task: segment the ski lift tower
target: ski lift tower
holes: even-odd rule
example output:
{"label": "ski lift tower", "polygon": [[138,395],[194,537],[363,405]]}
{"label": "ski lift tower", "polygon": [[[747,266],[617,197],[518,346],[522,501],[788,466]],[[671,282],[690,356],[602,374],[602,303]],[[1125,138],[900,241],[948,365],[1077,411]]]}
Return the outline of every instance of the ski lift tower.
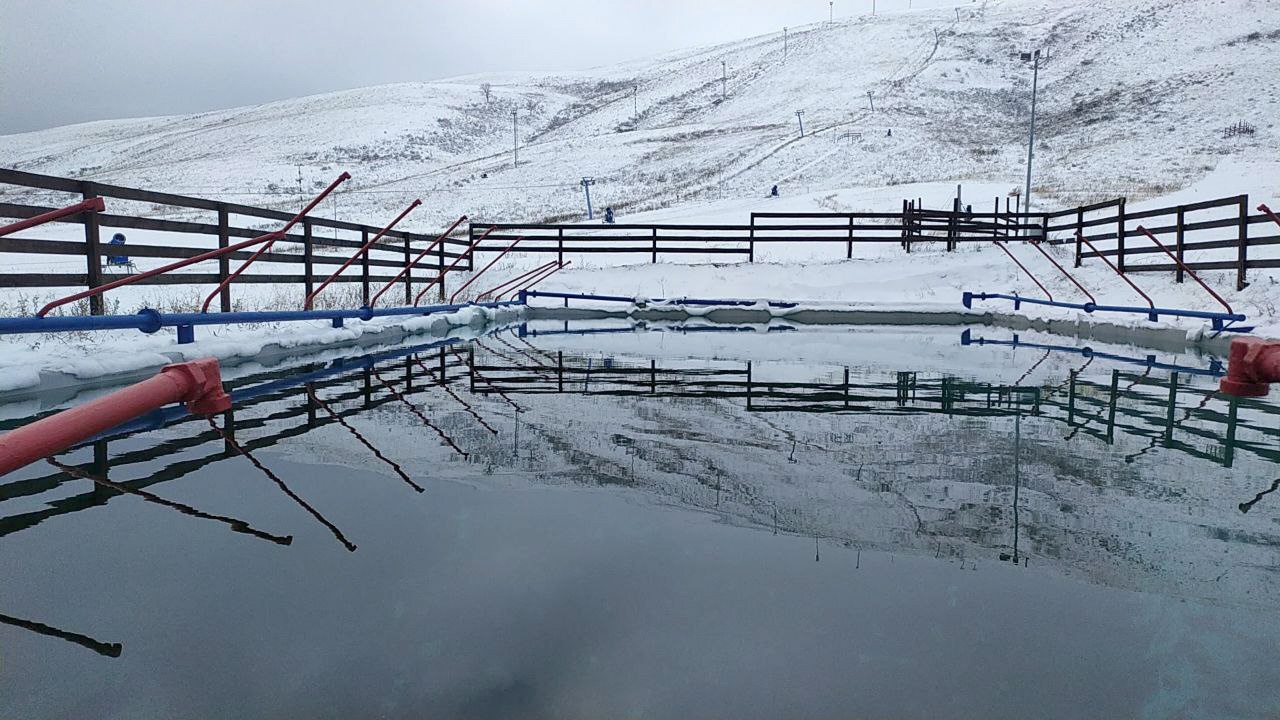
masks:
{"label": "ski lift tower", "polygon": [[589,220],[593,219],[593,213],[590,194],[590,187],[596,183],[593,177],[582,177],[581,184],[584,189]]}

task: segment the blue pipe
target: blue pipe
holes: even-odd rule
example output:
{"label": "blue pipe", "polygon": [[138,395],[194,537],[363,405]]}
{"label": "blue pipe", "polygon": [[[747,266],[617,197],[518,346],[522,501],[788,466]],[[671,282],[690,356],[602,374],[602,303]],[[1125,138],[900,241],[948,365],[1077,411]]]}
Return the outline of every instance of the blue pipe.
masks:
{"label": "blue pipe", "polygon": [[[1211,320],[1213,329],[1219,331],[1228,329],[1224,324],[1244,321],[1248,318],[1243,314],[1150,307],[1152,308],[1100,305],[1093,303],[1077,303],[1043,300],[1015,295],[992,293],[979,293],[963,292],[962,303],[965,308],[972,309],[972,300],[1004,299],[1013,301],[1015,310],[1019,310],[1022,303],[1081,310],[1087,313],[1098,311],[1143,314],[1151,321],[1157,321],[1161,315],[1207,319]],[[1237,332],[1249,332],[1253,327],[1230,329]]]}
{"label": "blue pipe", "polygon": [[519,305],[519,301],[494,302],[408,307],[289,311],[234,312],[220,313],[162,313],[154,309],[146,308],[133,315],[35,317],[0,317],[0,334],[47,333],[55,332],[135,329],[148,334],[157,332],[164,327],[177,327],[179,345],[194,342],[194,327],[198,325],[221,325],[322,320],[331,320],[334,327],[342,327],[345,319],[370,320],[377,317],[429,315],[444,312],[451,312],[468,307],[494,308]]}
{"label": "blue pipe", "polygon": [[1087,346],[1083,348],[1068,346],[1023,342],[1015,333],[1012,340],[991,340],[983,338],[973,338],[971,329],[967,329],[961,333],[961,345],[990,345],[1014,347],[1022,347],[1075,354],[1088,358],[1099,358],[1124,363],[1140,365],[1148,368],[1166,370],[1201,376],[1218,377],[1225,375],[1221,362],[1212,358],[1208,369],[1158,362],[1153,354],[1141,358],[1098,352]]}

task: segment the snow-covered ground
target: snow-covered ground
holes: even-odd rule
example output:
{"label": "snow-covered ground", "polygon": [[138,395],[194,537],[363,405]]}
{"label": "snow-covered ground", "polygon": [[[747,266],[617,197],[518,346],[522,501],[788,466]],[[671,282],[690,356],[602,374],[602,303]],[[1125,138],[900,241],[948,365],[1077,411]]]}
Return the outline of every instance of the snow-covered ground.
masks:
{"label": "snow-covered ground", "polygon": [[[427,201],[402,227],[430,233],[466,212],[477,221],[583,220],[580,176],[592,175],[595,206],[613,205],[627,221],[743,224],[752,210],[888,211],[915,197],[931,208],[949,207],[958,185],[975,210],[985,210],[1022,184],[1030,73],[1017,51],[1043,46],[1034,207],[1050,209],[1126,195],[1135,210],[1247,193],[1255,204],[1280,197],[1280,163],[1274,159],[1276,95],[1270,66],[1280,42],[1280,19],[1266,0],[987,0],[959,5],[844,19],[791,30],[785,53],[781,33],[571,74],[506,73],[367,88],[188,116],[100,122],[0,137],[0,166],[293,210],[343,169],[356,176],[316,214],[381,225],[417,196]],[[756,264],[721,264],[693,255],[648,265],[646,256],[581,256],[542,288],[654,297],[742,297],[955,310],[962,291],[1038,293],[999,249],[974,246],[949,255],[925,244],[906,257],[895,245],[857,245],[847,261],[842,244],[759,244]],[[1203,277],[1266,334],[1280,333],[1275,272],[1251,271],[1251,287],[1235,293],[1232,272],[1204,272]],[[61,364],[98,352],[97,342],[75,337],[0,338],[0,357],[12,368],[38,357]],[[211,287],[122,289],[108,297],[111,311],[194,309]],[[1168,275],[1139,274],[1133,278],[1163,306],[1216,310],[1218,305],[1192,282],[1177,286]],[[1078,275],[1100,302],[1134,306],[1142,300],[1098,261],[1088,261]],[[235,287],[237,309],[295,308],[301,302],[300,288],[258,285]],[[77,272],[76,258],[4,255],[0,244],[0,271]],[[1078,290],[1027,247],[1016,251],[1059,299],[1085,300]],[[28,314],[59,289],[0,289],[0,314]],[[212,245],[213,239],[129,230],[130,244]],[[213,220],[204,214],[115,201],[113,212]],[[0,187],[0,201],[58,204],[69,196]],[[546,255],[514,254],[494,270],[495,281],[545,261]],[[29,230],[20,237],[74,239],[75,226]],[[513,168],[511,111],[517,111],[521,164]],[[355,304],[348,286],[331,288],[333,304]],[[1076,312],[1023,307],[1028,315],[1068,318]],[[1251,123],[1254,134],[1225,136],[1227,125]],[[1232,250],[1198,252],[1191,260],[1226,259]],[[263,263],[258,272],[296,272],[297,266]],[[1162,320],[1195,334],[1204,323]],[[794,127],[796,109],[805,109],[805,136]],[[1272,247],[1258,247],[1253,256],[1277,259]],[[1068,247],[1050,250],[1068,266]],[[762,197],[777,182],[783,198]],[[729,70],[722,97],[721,61]],[[163,261],[139,258],[143,270]]]}

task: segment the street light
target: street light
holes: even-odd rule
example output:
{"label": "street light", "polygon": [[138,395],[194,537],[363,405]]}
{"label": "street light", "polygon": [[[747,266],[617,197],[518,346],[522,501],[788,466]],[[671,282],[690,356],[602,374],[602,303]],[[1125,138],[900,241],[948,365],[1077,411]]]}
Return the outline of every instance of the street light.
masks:
{"label": "street light", "polygon": [[803,116],[805,112],[804,110],[796,110],[795,113],[797,117],[799,124],[800,133],[800,137],[804,137]]}
{"label": "street light", "polygon": [[[1038,87],[1038,70],[1041,54],[1041,50],[1035,50],[1034,53],[1027,52],[1021,53],[1020,59],[1024,62],[1033,62],[1033,81],[1028,149],[1028,153],[1025,194],[1023,200],[1024,214],[1030,214],[1032,171],[1034,152],[1036,110]],[[1026,228],[1026,233],[1030,235],[1030,228]]]}

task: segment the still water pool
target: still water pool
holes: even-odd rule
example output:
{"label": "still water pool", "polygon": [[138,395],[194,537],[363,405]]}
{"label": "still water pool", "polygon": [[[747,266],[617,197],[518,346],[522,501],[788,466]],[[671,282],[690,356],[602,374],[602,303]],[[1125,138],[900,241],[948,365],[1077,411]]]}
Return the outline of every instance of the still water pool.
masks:
{"label": "still water pool", "polygon": [[[0,481],[0,718],[1264,718],[1280,716],[1280,492],[1280,404],[1218,396],[1213,358],[1134,349],[1023,335],[1018,346],[961,344],[958,331],[942,328],[707,329],[542,322],[485,335],[227,372],[236,407],[213,424],[175,409],[154,416]],[[0,406],[0,430],[22,424],[47,408]],[[985,340],[1012,341],[1009,331],[974,329]]]}

